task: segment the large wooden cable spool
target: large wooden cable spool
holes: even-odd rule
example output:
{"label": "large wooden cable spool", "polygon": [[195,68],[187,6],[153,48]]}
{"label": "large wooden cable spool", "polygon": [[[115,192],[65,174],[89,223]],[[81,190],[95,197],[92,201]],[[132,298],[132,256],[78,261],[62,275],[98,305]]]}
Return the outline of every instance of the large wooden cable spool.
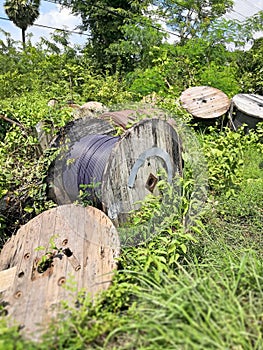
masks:
{"label": "large wooden cable spool", "polygon": [[237,129],[246,123],[246,128],[247,130],[256,128],[256,126],[259,122],[263,122],[263,96],[254,94],[236,94],[232,99],[232,118],[230,126],[231,126],[235,129]]}
{"label": "large wooden cable spool", "polygon": [[[108,133],[104,134],[104,126],[108,124],[105,120],[96,120],[96,128],[78,139],[75,137],[76,131],[70,129],[70,133],[74,136],[73,142],[68,143],[64,154],[59,156],[55,165],[51,182],[55,199],[60,204],[71,203],[78,199],[79,191],[85,184],[90,195],[91,204],[103,209],[115,224],[125,220],[130,211],[139,207],[135,203],[144,199],[147,194],[157,192],[156,184],[160,178],[159,174],[161,169],[165,170],[168,180],[171,181],[174,176],[181,173],[182,169],[181,152],[179,136],[171,125],[163,120],[155,118],[142,120],[129,129],[120,137],[113,136],[112,132],[108,126]],[[94,122],[91,120],[87,120],[87,124]],[[103,128],[99,127],[102,122]],[[94,185],[94,189],[89,188]]]}
{"label": "large wooden cable spool", "polygon": [[[16,235],[11,238],[2,249],[0,257],[0,281],[1,303],[5,308],[6,313],[11,319],[12,324],[16,323],[21,325],[24,333],[30,338],[37,339],[46,325],[58,314],[61,300],[66,300],[73,305],[76,300],[78,291],[84,289],[92,298],[99,292],[106,289],[110,284],[120,248],[118,233],[109,218],[101,211],[93,207],[84,207],[73,205],[64,205],[42,213],[20,228]],[[55,243],[56,249],[52,246],[51,242]]]}
{"label": "large wooden cable spool", "polygon": [[200,120],[207,120],[207,121],[216,119],[224,115],[228,110],[230,106],[230,101],[226,94],[219,89],[208,86],[199,86],[186,89],[181,95],[180,99],[183,107],[194,117]]}

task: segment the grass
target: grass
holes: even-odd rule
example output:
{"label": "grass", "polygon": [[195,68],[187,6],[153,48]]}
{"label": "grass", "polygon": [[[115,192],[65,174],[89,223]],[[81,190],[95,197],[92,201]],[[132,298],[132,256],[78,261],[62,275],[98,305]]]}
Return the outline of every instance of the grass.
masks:
{"label": "grass", "polygon": [[[80,300],[77,308],[64,307],[64,312],[71,316],[65,319],[64,314],[46,335],[42,343],[36,344],[24,340],[16,328],[8,328],[2,319],[0,327],[1,340],[0,349],[62,349],[163,350],[263,350],[263,238],[262,234],[263,212],[263,177],[262,154],[252,143],[244,151],[244,166],[239,189],[230,197],[223,193],[209,198],[209,207],[203,220],[205,231],[195,242],[188,240],[186,256],[170,265],[164,262],[164,250],[168,251],[170,242],[160,236],[141,249],[129,248],[123,252],[121,265],[126,269],[118,271],[111,287],[93,303],[85,297]],[[152,267],[146,271],[146,254],[159,258],[165,268]]]}

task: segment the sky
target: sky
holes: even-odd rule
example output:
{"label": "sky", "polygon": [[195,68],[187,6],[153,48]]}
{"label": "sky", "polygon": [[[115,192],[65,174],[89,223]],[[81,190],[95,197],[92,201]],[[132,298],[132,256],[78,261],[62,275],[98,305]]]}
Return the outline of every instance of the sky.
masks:
{"label": "sky", "polygon": [[[68,8],[63,8],[59,5],[42,0],[41,0],[40,15],[35,24],[45,25],[47,26],[64,29],[79,31],[77,27],[81,22],[80,18],[72,15]],[[261,10],[263,10],[263,0],[235,0],[235,4],[232,12],[226,15],[226,18],[233,19],[243,20],[247,17],[251,16]],[[10,33],[14,40],[21,40],[21,30],[15,26],[12,22],[1,19],[1,17],[7,18],[4,9],[4,0],[0,0],[0,28],[5,31]],[[27,29],[27,34],[32,33],[33,35],[31,41],[35,44],[41,36],[49,39],[49,34],[53,30],[32,26]],[[73,44],[84,44],[88,37],[83,35],[71,34],[70,39]],[[0,32],[0,38],[5,37]],[[262,36],[261,32],[258,36]]]}

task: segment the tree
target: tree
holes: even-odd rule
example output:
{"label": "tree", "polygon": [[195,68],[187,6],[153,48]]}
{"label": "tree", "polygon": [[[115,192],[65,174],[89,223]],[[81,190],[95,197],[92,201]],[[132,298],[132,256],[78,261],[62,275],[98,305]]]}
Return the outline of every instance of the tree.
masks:
{"label": "tree", "polygon": [[[151,31],[151,37],[158,41],[151,40],[151,44],[159,44],[161,40],[160,35],[156,35],[157,28],[153,34],[153,23],[150,17],[146,17],[151,0],[96,0],[92,1],[74,0],[57,0],[63,5],[71,7],[73,13],[81,15],[82,21],[82,29],[90,31],[90,39],[86,49],[89,56],[93,57],[94,65],[103,70],[108,70],[113,72],[118,68],[129,70],[140,61],[141,55],[145,53],[145,45],[148,46],[149,40],[144,40],[145,36]],[[132,53],[135,45],[136,47],[136,52]]]}
{"label": "tree", "polygon": [[168,26],[178,34],[180,42],[182,43],[186,42],[189,38],[201,37],[207,33],[213,21],[223,15],[232,8],[234,1],[232,0],[155,0],[154,5],[159,7],[159,16],[164,18]]}
{"label": "tree", "polygon": [[40,13],[39,12],[40,0],[6,0],[4,5],[5,11],[10,20],[18,27],[22,30],[22,39],[23,45],[25,48],[25,33],[28,26],[32,25],[38,17]]}
{"label": "tree", "polygon": [[238,55],[237,60],[239,67],[237,80],[238,79],[239,81],[243,91],[249,93],[253,93],[263,95],[263,66],[262,62],[263,46],[263,38],[255,39],[253,46],[248,51],[244,52],[240,51],[237,55]]}

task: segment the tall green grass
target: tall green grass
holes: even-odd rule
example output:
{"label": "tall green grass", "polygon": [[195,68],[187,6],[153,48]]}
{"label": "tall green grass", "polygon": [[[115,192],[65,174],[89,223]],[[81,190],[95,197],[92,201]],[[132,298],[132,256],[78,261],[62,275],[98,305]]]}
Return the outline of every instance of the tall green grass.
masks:
{"label": "tall green grass", "polygon": [[[142,287],[136,294],[137,298],[137,308],[133,319],[126,320],[125,324],[111,332],[108,338],[108,348],[125,349],[221,349],[252,349],[263,349],[263,263],[252,250],[236,251],[229,248],[221,239],[217,241],[209,242],[212,253],[202,256],[202,260],[196,255],[185,266],[179,265],[176,273],[172,276],[163,275],[160,282],[145,275],[137,275],[138,281]],[[120,344],[114,348],[114,343]]]}

